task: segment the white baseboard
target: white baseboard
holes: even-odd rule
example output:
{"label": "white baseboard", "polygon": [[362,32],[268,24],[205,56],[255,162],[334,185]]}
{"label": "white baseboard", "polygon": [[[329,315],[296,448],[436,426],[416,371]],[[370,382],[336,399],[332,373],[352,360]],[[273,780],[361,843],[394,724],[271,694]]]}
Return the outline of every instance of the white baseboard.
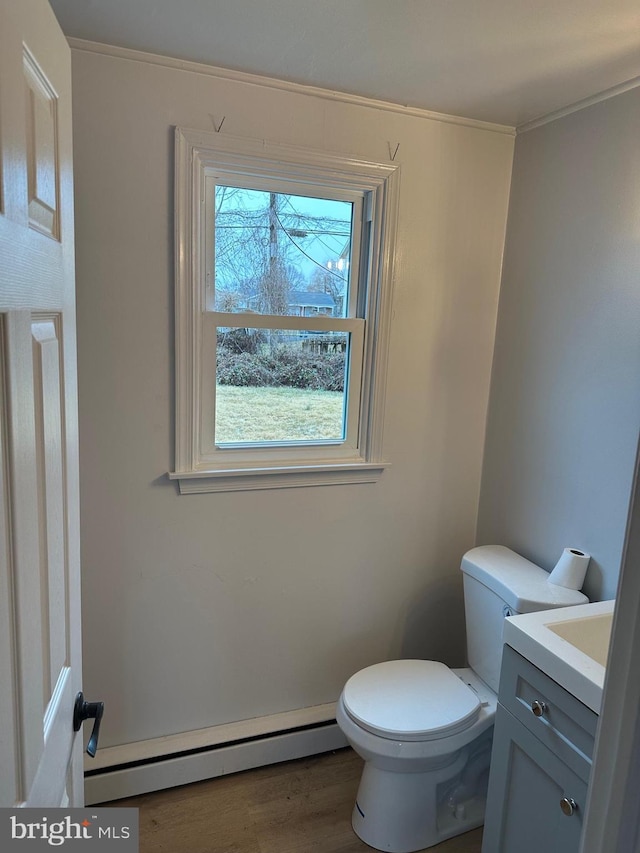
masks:
{"label": "white baseboard", "polygon": [[216,745],[191,754],[174,754],[164,759],[160,757],[145,760],[141,763],[97,770],[85,778],[85,801],[87,805],[102,803],[199,781],[248,769],[322,753],[347,746],[347,741],[335,723],[324,723],[316,726],[270,735],[254,737],[244,742],[238,742],[228,745]]}
{"label": "white baseboard", "polygon": [[95,771],[111,770],[122,766],[163,759],[183,754],[231,744],[335,721],[337,705],[333,702],[218,725],[99,749],[94,759],[85,756],[84,767],[86,774],[95,775]]}

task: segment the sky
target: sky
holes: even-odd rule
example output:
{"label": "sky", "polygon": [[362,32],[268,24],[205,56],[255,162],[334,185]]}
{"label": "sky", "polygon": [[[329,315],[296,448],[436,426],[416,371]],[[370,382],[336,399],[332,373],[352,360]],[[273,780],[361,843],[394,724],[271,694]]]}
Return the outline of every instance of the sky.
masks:
{"label": "sky", "polygon": [[[223,289],[234,289],[238,280],[259,276],[261,268],[273,250],[299,271],[306,283],[298,289],[305,289],[316,269],[329,270],[336,276],[337,283],[345,276],[347,260],[339,258],[350,243],[352,211],[352,202],[279,193],[275,195],[272,220],[270,216],[270,192],[219,185],[216,189],[216,287]],[[273,221],[275,247],[270,247],[270,225]]]}

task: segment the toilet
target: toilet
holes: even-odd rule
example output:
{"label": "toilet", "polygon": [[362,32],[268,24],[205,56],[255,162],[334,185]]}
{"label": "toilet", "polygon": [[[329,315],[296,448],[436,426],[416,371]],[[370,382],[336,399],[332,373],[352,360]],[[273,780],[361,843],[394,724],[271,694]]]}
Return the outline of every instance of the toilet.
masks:
{"label": "toilet", "polygon": [[480,546],[467,552],[462,560],[467,641],[468,668],[452,669],[440,662],[424,660],[394,660],[375,664],[356,673],[347,681],[337,705],[336,720],[349,743],[365,762],[352,816],[353,830],[368,846],[393,853],[406,853],[427,848],[483,824],[502,649],[502,629],[505,616],[587,603],[585,594],[549,583],[547,572],[504,546]]}

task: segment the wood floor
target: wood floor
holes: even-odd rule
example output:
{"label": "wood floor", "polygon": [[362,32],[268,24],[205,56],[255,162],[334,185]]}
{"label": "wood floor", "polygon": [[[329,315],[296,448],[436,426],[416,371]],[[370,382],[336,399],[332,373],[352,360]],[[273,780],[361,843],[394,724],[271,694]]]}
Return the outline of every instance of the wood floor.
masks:
{"label": "wood floor", "polygon": [[[350,819],[363,763],[350,748],[335,752],[235,774],[104,805],[139,807],[140,833],[140,853],[366,853],[372,851],[354,835]],[[431,853],[480,853],[482,832],[480,828],[429,849]]]}

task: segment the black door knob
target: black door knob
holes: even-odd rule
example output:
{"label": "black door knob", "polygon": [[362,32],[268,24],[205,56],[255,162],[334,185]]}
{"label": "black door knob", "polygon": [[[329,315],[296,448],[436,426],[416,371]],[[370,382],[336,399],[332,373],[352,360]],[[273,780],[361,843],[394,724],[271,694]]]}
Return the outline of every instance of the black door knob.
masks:
{"label": "black door knob", "polygon": [[87,754],[94,758],[96,753],[99,735],[100,724],[104,710],[104,702],[95,702],[91,703],[85,701],[83,693],[79,692],[76,697],[74,707],[73,724],[73,728],[75,732],[79,731],[83,721],[89,719],[95,719],[93,729],[86,750]]}

